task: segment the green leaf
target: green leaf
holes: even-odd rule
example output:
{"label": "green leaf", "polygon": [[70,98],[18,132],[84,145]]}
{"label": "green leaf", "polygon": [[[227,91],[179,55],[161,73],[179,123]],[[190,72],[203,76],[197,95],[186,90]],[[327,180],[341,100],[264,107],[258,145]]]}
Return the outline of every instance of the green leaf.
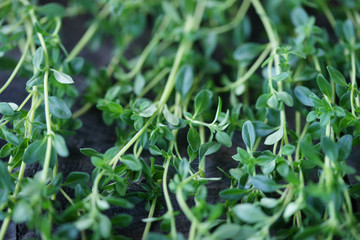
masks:
{"label": "green leaf", "polygon": [[194,152],[197,152],[200,146],[201,142],[200,136],[196,129],[192,126],[191,125],[187,135],[187,140],[189,144],[189,145]]}
{"label": "green leaf", "polygon": [[255,127],[256,136],[261,137],[267,136],[268,135],[275,131],[275,129],[264,123],[260,121],[254,121],[253,123]]}
{"label": "green leaf", "polygon": [[339,71],[334,68],[330,66],[327,66],[327,69],[331,78],[334,82],[340,86],[348,87],[346,86],[348,86],[344,77]]}
{"label": "green leaf", "polygon": [[195,115],[198,115],[205,111],[209,107],[213,93],[209,90],[206,89],[201,91],[196,95],[195,100]]}
{"label": "green leaf", "polygon": [[46,147],[46,141],[35,141],[29,145],[26,149],[23,156],[23,161],[27,164],[29,164],[40,160],[44,158],[45,157]]}
{"label": "green leaf", "polygon": [[243,196],[249,192],[249,190],[240,189],[236,188],[231,188],[233,189],[228,189],[222,190],[219,194],[220,197],[226,200],[239,200],[243,198]]}
{"label": "green leaf", "polygon": [[199,157],[200,161],[206,156],[212,154],[216,152],[220,149],[221,146],[222,145],[216,142],[206,142],[200,146],[199,153]]}
{"label": "green leaf", "polygon": [[194,76],[192,67],[189,65],[185,65],[181,67],[176,76],[176,80],[175,87],[176,91],[178,91],[182,96],[184,98],[191,88],[193,83]]}
{"label": "green leaf", "polygon": [[[13,181],[5,164],[3,161],[0,161],[0,185],[1,189],[6,189],[10,191],[13,191],[15,186]],[[4,194],[3,192],[0,194]]]}
{"label": "green leaf", "polygon": [[339,153],[339,151],[338,147],[335,142],[333,142],[330,138],[326,137],[323,137],[321,140],[321,146],[322,150],[326,156],[328,156],[331,161],[337,161]]}
{"label": "green leaf", "polygon": [[235,239],[239,236],[238,234],[241,230],[241,226],[237,224],[229,223],[225,223],[218,227],[211,236],[212,237],[215,239]]}
{"label": "green leaf", "polygon": [[20,143],[20,141],[18,137],[14,134],[10,132],[4,128],[3,127],[2,131],[7,142],[8,142],[13,145],[19,145]]}
{"label": "green leaf", "polygon": [[277,93],[277,97],[280,101],[284,102],[287,106],[292,107],[294,103],[293,104],[293,99],[291,95],[289,93],[282,91],[284,92],[281,92]]}
{"label": "green leaf", "polygon": [[36,7],[36,12],[37,12],[44,15],[48,17],[54,17],[58,16],[59,17],[63,17],[65,14],[65,8],[61,5],[57,3],[49,3],[44,5]]}
{"label": "green leaf", "polygon": [[27,202],[23,201],[19,201],[15,206],[12,215],[12,220],[16,223],[23,223],[28,221],[32,218],[33,214],[33,210],[32,208]]}
{"label": "green leaf", "polygon": [[151,117],[157,110],[157,106],[154,104],[150,104],[147,108],[139,113],[139,116],[144,117]]}
{"label": "green leaf", "polygon": [[107,239],[108,239],[111,233],[111,222],[109,218],[105,215],[101,214],[99,214],[99,222],[98,220],[99,227],[99,231],[102,238]]}
{"label": "green leaf", "polygon": [[235,206],[234,205],[233,211],[236,216],[241,220],[247,223],[253,224],[254,223],[258,223],[264,221],[268,218],[263,212],[260,208],[252,204],[246,203],[242,204],[239,204]]}
{"label": "green leaf", "polygon": [[171,113],[170,112],[167,107],[167,105],[165,105],[163,110],[163,114],[166,120],[166,121],[175,126],[179,124],[179,120],[178,117]]}
{"label": "green leaf", "polygon": [[255,57],[259,55],[264,48],[264,45],[256,43],[244,43],[237,47],[233,55],[234,59],[240,62],[247,62],[252,61]]}
{"label": "green leaf", "polygon": [[355,38],[354,27],[353,23],[351,19],[347,19],[342,25],[342,31],[345,39],[347,43],[353,44],[355,42]]}
{"label": "green leaf", "polygon": [[297,26],[305,25],[308,21],[309,18],[308,15],[304,9],[300,7],[297,7],[293,9],[290,15],[291,17],[291,19],[294,25]]}
{"label": "green leaf", "polygon": [[288,204],[285,209],[283,216],[284,218],[288,218],[292,216],[297,210],[299,210],[300,207],[298,203],[294,202],[292,202]]}
{"label": "green leaf", "polygon": [[316,80],[319,87],[322,93],[328,97],[330,100],[331,98],[332,93],[332,89],[331,85],[325,78],[322,74],[320,74],[318,75]]}
{"label": "green leaf", "polygon": [[56,80],[60,83],[65,84],[73,84],[74,82],[72,78],[68,75],[62,72],[57,71],[53,69],[51,70],[54,72],[54,76]]}
{"label": "green leaf", "polygon": [[94,156],[102,158],[103,154],[102,154],[91,148],[80,148],[80,152],[84,155],[90,157]]}
{"label": "green leaf", "polygon": [[256,139],[256,135],[254,127],[250,120],[248,120],[243,124],[242,129],[242,138],[247,147],[252,151]]}
{"label": "green leaf", "polygon": [[2,102],[0,104],[0,113],[4,115],[11,115],[15,114],[14,110],[12,108],[9,104],[10,103]]}
{"label": "green leaf", "polygon": [[134,84],[134,92],[136,95],[140,95],[144,87],[146,82],[145,79],[142,74],[138,74],[135,79]]}
{"label": "green leaf", "polygon": [[105,198],[104,198],[107,202],[113,205],[128,209],[130,209],[135,207],[134,203],[131,202],[123,198],[115,197],[107,197]]}
{"label": "green leaf", "polygon": [[296,148],[295,146],[290,144],[288,144],[284,145],[281,149],[281,153],[282,155],[286,155],[287,156],[292,155]]}
{"label": "green leaf", "polygon": [[162,4],[162,8],[166,15],[175,22],[179,24],[182,22],[180,16],[174,7],[170,2],[163,1]]}
{"label": "green leaf", "polygon": [[90,178],[90,176],[88,173],[84,172],[81,172],[75,171],[73,172],[72,172],[68,175],[66,180],[64,184],[63,185],[65,186],[72,187],[72,188],[76,186],[78,184],[82,186],[87,186],[89,182]]}
{"label": "green leaf", "polygon": [[294,93],[297,98],[303,105],[308,106],[314,106],[310,98],[310,96],[312,93],[309,89],[303,86],[296,86],[294,92]]}
{"label": "green leaf", "polygon": [[215,137],[218,142],[227,147],[231,147],[232,146],[232,142],[230,137],[227,133],[222,131],[219,131],[217,132]]}
{"label": "green leaf", "polygon": [[66,143],[64,139],[61,135],[57,134],[55,134],[53,139],[54,141],[54,147],[58,154],[62,157],[67,157],[69,154],[68,147],[67,149]]}
{"label": "green leaf", "polygon": [[249,178],[254,187],[264,192],[273,192],[279,189],[280,187],[274,180],[270,179],[265,176],[261,175],[257,175]]}
{"label": "green leaf", "polygon": [[50,96],[49,99],[49,103],[50,113],[54,116],[61,119],[67,119],[71,118],[72,114],[69,108],[65,102],[65,101],[59,98],[54,96]]}
{"label": "green leaf", "polygon": [[288,72],[282,72],[272,77],[272,80],[280,82],[278,81],[282,81],[288,78],[290,75]]}
{"label": "green leaf", "polygon": [[43,58],[44,56],[42,47],[39,47],[36,51],[33,58],[33,64],[37,70],[40,70],[41,68],[41,63],[43,62]]}
{"label": "green leaf", "polygon": [[339,161],[346,161],[350,155],[352,150],[352,146],[353,138],[350,134],[346,134],[339,139],[337,143],[339,151],[339,153],[338,157]]}
{"label": "green leaf", "polygon": [[121,160],[124,164],[132,170],[135,171],[140,171],[142,169],[142,165],[140,161],[134,155],[130,154],[129,154],[122,157]]}
{"label": "green leaf", "polygon": [[133,217],[131,215],[123,213],[121,213],[112,218],[111,221],[112,225],[117,228],[123,228],[128,226],[132,223],[133,219]]}
{"label": "green leaf", "polygon": [[282,139],[283,135],[283,127],[280,127],[279,129],[270,135],[266,138],[264,144],[267,145],[272,145],[276,143],[277,142]]}

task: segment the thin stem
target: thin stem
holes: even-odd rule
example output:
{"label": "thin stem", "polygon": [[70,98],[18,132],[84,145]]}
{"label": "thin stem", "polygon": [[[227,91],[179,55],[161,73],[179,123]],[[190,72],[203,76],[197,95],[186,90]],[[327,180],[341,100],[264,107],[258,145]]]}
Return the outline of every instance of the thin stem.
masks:
{"label": "thin stem", "polygon": [[173,216],[174,212],[171,201],[169,195],[167,187],[167,176],[169,167],[170,159],[171,158],[167,158],[165,164],[164,172],[163,175],[162,184],[165,201],[167,206],[168,212],[172,217],[170,218],[171,232],[171,237],[172,239],[176,239],[176,235],[177,235],[176,231],[176,227],[175,220]]}
{"label": "thin stem", "polygon": [[13,80],[23,64],[28,52],[30,44],[31,44],[32,40],[32,36],[33,28],[26,25],[27,40],[21,57],[18,62],[12,73],[8,79],[0,90],[0,94],[10,85]]}
{"label": "thin stem", "polygon": [[[356,117],[355,111],[354,100],[354,93],[356,86],[356,64],[355,53],[353,50],[351,53],[351,94],[350,98],[351,108],[352,115]],[[355,103],[356,107],[359,107],[360,105],[359,98],[357,95],[355,98]]]}
{"label": "thin stem", "polygon": [[250,0],[244,0],[241,5],[233,20],[228,23],[224,25],[213,28],[205,29],[205,33],[210,33],[221,34],[231,30],[237,26],[242,20],[245,16],[247,12],[250,5]]}
{"label": "thin stem", "polygon": [[93,104],[88,102],[75,112],[73,113],[72,118],[75,119],[80,117],[92,108]]}
{"label": "thin stem", "polygon": [[[150,231],[151,223],[153,222],[149,221],[146,224],[145,229],[143,233],[142,240],[146,240],[149,232]],[[149,213],[148,218],[152,218],[154,214],[156,203],[157,202],[157,198],[154,198],[151,205]]]}
{"label": "thin stem", "polygon": [[103,9],[101,11],[98,16],[99,19],[95,20],[90,26],[76,45],[72,50],[65,60],[65,62],[69,62],[77,56],[92,38],[98,29],[99,27],[99,20],[100,20],[106,17],[109,13],[109,9],[108,5],[105,5]]}
{"label": "thin stem", "polygon": [[246,82],[255,72],[260,66],[266,58],[270,52],[271,50],[271,45],[269,44],[263,51],[258,58],[246,73],[234,82],[228,85],[221,88],[217,88],[216,91],[221,92],[223,92],[228,91],[237,87]]}

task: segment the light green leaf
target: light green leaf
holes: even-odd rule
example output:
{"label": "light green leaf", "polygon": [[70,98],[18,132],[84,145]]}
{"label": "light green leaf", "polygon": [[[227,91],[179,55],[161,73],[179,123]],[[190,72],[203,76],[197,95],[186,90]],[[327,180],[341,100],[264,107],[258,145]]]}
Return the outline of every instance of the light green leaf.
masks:
{"label": "light green leaf", "polygon": [[255,130],[253,125],[250,120],[248,120],[243,124],[242,129],[242,138],[247,147],[252,151],[256,138]]}
{"label": "light green leaf", "polygon": [[61,135],[57,134],[55,134],[53,139],[54,141],[54,147],[58,154],[62,157],[67,157],[69,154],[68,147],[67,149],[66,143],[64,139]]}
{"label": "light green leaf", "polygon": [[198,115],[205,111],[209,106],[210,104],[213,93],[209,90],[206,89],[201,91],[196,95],[195,100],[195,115]]}
{"label": "light green leaf", "polygon": [[163,114],[166,120],[166,121],[175,126],[179,124],[179,120],[178,117],[171,113],[170,112],[167,107],[167,105],[165,105],[163,110]]}
{"label": "light green leaf", "polygon": [[277,142],[282,139],[283,135],[283,129],[281,126],[278,130],[268,136],[265,140],[264,144],[267,145],[272,145],[276,143]]}
{"label": "light green leaf", "polygon": [[233,209],[234,214],[241,220],[247,223],[253,224],[251,223],[256,223],[264,221],[268,218],[263,212],[260,208],[252,204],[246,203],[242,204],[240,204],[236,205]]}
{"label": "light green leaf", "polygon": [[57,71],[53,69],[51,70],[54,72],[54,76],[56,80],[60,83],[65,84],[73,84],[74,82],[72,78],[68,75],[62,72]]}

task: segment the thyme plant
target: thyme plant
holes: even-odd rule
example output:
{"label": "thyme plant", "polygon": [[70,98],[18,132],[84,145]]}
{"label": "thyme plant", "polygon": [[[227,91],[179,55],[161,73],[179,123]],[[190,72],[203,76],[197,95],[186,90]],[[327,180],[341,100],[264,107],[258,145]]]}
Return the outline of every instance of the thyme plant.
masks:
{"label": "thyme plant", "polygon": [[[127,210],[116,215],[108,213],[116,206],[125,209],[134,209],[144,202],[149,216],[142,216],[145,226],[141,239],[359,239],[360,217],[357,204],[360,194],[359,162],[348,163],[353,148],[358,147],[360,132],[360,103],[357,82],[359,74],[360,4],[358,0],[334,1],[320,0],[313,1],[207,0],[160,1],[122,0],[72,1],[39,5],[37,0],[2,0],[0,4],[0,68],[12,71],[7,79],[1,80],[0,97],[1,128],[0,173],[0,240],[5,238],[10,223],[24,223],[41,239],[127,239],[126,227],[133,223],[132,211]],[[115,145],[103,153],[85,146],[79,150],[94,166],[92,173],[76,171],[65,175],[58,170],[63,158],[70,158],[66,140],[83,125],[81,119],[96,108],[106,124],[112,127],[117,135]],[[64,46],[62,19],[74,17],[86,13],[91,19],[88,28],[71,51]],[[113,50],[107,66],[95,66],[81,54],[86,49],[95,49],[99,55],[106,39],[110,39]],[[217,166],[218,177],[209,177],[208,166],[219,151],[230,151],[233,159],[223,159],[233,167]],[[14,83],[26,88],[27,95],[18,106],[2,97]],[[208,186],[215,182],[220,183],[218,203],[210,200],[215,197],[208,193]],[[188,221],[188,231],[180,232],[176,219],[183,214]],[[82,78],[86,80],[86,90],[80,93],[73,84]],[[35,174],[26,174],[26,169],[35,165],[40,166]],[[80,97],[83,107],[71,112]],[[161,231],[154,232],[152,226],[161,221]],[[132,185],[138,185],[140,190],[130,190]],[[60,205],[60,198],[66,199],[66,204]]]}

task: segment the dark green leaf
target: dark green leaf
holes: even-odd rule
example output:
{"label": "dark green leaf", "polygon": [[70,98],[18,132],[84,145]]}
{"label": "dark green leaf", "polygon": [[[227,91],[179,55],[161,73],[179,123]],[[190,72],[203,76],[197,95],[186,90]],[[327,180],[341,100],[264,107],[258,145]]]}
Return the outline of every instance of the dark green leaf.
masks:
{"label": "dark green leaf", "polygon": [[353,138],[350,134],[346,134],[339,139],[337,143],[339,151],[339,155],[338,157],[339,161],[346,161],[350,155],[352,150],[352,146]]}
{"label": "dark green leaf", "polygon": [[233,55],[234,59],[240,62],[244,62],[243,61],[247,62],[252,60],[261,53],[261,52],[264,48],[264,45],[256,43],[243,43],[236,49]]}
{"label": "dark green leaf", "polygon": [[199,157],[200,161],[206,156],[212,154],[216,152],[220,149],[221,146],[222,145],[216,142],[206,142],[200,146],[199,153]]}
{"label": "dark green leaf", "polygon": [[330,138],[326,137],[323,137],[321,140],[321,146],[322,150],[326,156],[328,156],[331,161],[337,161],[338,157],[339,151],[338,147],[335,142],[333,142]]}
{"label": "dark green leaf", "polygon": [[310,96],[312,93],[309,89],[303,86],[297,86],[294,91],[295,95],[297,98],[303,105],[308,106],[314,106],[310,98]]}
{"label": "dark green leaf", "polygon": [[318,75],[316,80],[319,87],[323,94],[327,96],[330,100],[331,99],[332,91],[331,85],[325,78],[322,74],[320,74]]}
{"label": "dark green leaf", "polygon": [[[0,184],[1,188],[8,189],[6,190],[13,191],[14,189],[14,182],[11,177],[6,166],[4,162],[0,161]],[[4,194],[3,191],[2,194]]]}
{"label": "dark green leaf", "polygon": [[90,157],[95,156],[102,158],[103,154],[102,154],[91,148],[81,148],[80,151],[83,155]]}
{"label": "dark green leaf", "polygon": [[201,143],[200,136],[196,129],[192,126],[191,125],[187,135],[187,140],[189,144],[189,145],[194,152],[197,152],[199,148]]}
{"label": "dark green leaf", "polygon": [[46,141],[35,141],[29,145],[26,149],[23,156],[23,161],[27,164],[28,164],[41,160],[45,157],[46,147]]}
{"label": "dark green leaf", "polygon": [[233,189],[228,189],[222,190],[219,194],[220,197],[226,200],[238,200],[242,199],[243,196],[249,192],[249,190],[240,189],[236,188],[231,188]]}
{"label": "dark green leaf", "polygon": [[193,83],[193,80],[194,76],[192,67],[189,65],[185,65],[181,67],[176,77],[175,89],[183,96],[184,98],[191,88]]}
{"label": "dark green leaf", "polygon": [[347,87],[347,85],[346,81],[344,77],[339,71],[334,68],[330,66],[327,66],[327,69],[331,78],[334,82],[340,86],[342,86]]}
{"label": "dark green leaf", "polygon": [[42,14],[48,17],[56,17],[56,16],[60,17],[64,16],[65,12],[65,8],[61,5],[57,3],[49,3],[44,5],[43,5],[36,8],[36,10],[37,12]]}
{"label": "dark green leaf", "polygon": [[2,131],[5,137],[6,141],[13,145],[19,145],[20,143],[20,141],[18,137],[14,134],[10,132],[4,128],[3,127]]}
{"label": "dark green leaf", "polygon": [[78,184],[82,186],[87,186],[89,182],[90,178],[89,174],[85,172],[78,172],[76,171],[72,172],[68,175],[66,180],[63,186],[74,187]]}
{"label": "dark green leaf", "polygon": [[113,226],[119,228],[123,228],[128,226],[132,223],[133,219],[133,217],[131,215],[123,213],[121,213],[112,218],[111,221]]}
{"label": "dark green leaf", "polygon": [[265,176],[261,175],[255,175],[257,176],[250,177],[251,182],[255,188],[256,188],[264,192],[273,192],[279,189],[280,187],[274,180],[270,179]]}
{"label": "dark green leaf", "polygon": [[140,171],[142,169],[142,165],[139,160],[133,155],[129,154],[122,157],[121,160],[124,164],[132,170],[135,171]]}
{"label": "dark green leaf", "polygon": [[49,99],[49,103],[50,113],[54,116],[61,119],[67,119],[71,118],[72,114],[69,108],[65,102],[65,101],[59,98],[54,96],[50,96]]}
{"label": "dark green leaf", "polygon": [[205,111],[209,107],[213,93],[209,90],[206,89],[201,91],[196,95],[195,100],[195,115],[198,115]]}
{"label": "dark green leaf", "polygon": [[0,113],[4,115],[13,115],[15,113],[11,106],[8,104],[10,103],[2,102],[0,104]]}
{"label": "dark green leaf", "polygon": [[227,147],[231,147],[232,146],[232,142],[230,136],[225,132],[219,131],[217,132],[215,137],[218,142]]}

